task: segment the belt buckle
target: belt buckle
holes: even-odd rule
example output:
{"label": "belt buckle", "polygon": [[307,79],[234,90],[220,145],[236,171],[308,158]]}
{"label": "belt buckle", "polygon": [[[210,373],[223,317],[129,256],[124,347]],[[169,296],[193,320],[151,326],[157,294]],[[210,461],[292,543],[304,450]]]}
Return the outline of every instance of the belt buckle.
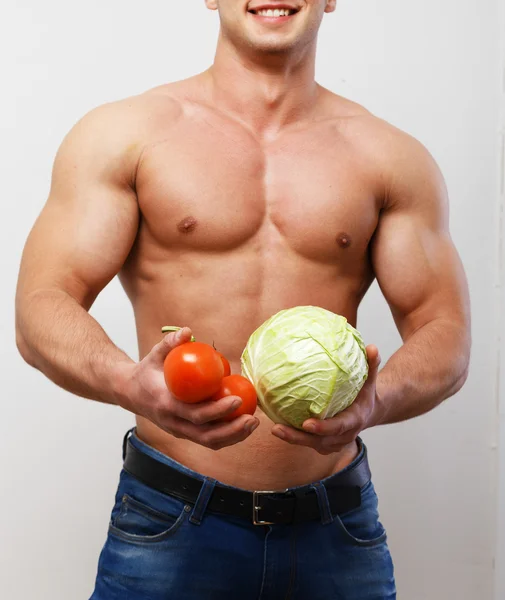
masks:
{"label": "belt buckle", "polygon": [[280,490],[273,490],[253,491],[253,525],[272,525],[276,523],[263,520],[259,519],[259,511],[263,508],[260,503],[260,496],[263,495],[278,494],[285,493],[289,491],[289,489],[278,491]]}

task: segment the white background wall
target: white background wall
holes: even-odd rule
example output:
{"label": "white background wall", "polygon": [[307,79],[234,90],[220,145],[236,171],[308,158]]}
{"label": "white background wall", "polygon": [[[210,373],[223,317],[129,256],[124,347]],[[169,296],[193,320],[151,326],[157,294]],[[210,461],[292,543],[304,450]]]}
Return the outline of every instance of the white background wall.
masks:
{"label": "white background wall", "polygon": [[[452,202],[452,231],[469,276],[472,297],[474,348],[471,373],[464,391],[436,411],[414,421],[366,433],[384,521],[389,530],[391,547],[395,556],[400,600],[491,600],[505,597],[505,514],[498,521],[498,332],[505,334],[505,323],[499,323],[499,294],[504,272],[498,261],[500,221],[499,202],[499,110],[504,44],[499,51],[499,0],[457,0],[409,2],[402,0],[341,0],[336,14],[326,17],[318,59],[319,82],[359,103],[420,139],[437,159],[446,177]],[[0,437],[0,577],[2,596],[11,600],[85,600],[91,593],[97,560],[104,538],[121,462],[121,438],[133,418],[122,410],[71,397],[25,365],[16,353],[14,342],[14,290],[23,243],[47,196],[53,157],[63,136],[82,115],[95,106],[204,69],[212,60],[218,17],[205,10],[202,0],[135,2],[91,0],[79,4],[57,0],[22,0],[3,5],[0,43],[3,89],[0,99],[0,165],[3,201],[0,264],[3,282],[0,298],[0,355],[2,426]],[[137,357],[131,309],[116,280],[102,294],[91,311],[119,346]],[[376,343],[386,359],[400,343],[387,307],[375,287],[364,302],[359,324],[368,342]],[[505,401],[501,400],[501,469],[505,471]],[[502,507],[505,502],[505,477],[501,489]],[[493,567],[500,543],[500,564]],[[505,376],[505,345],[501,360]]]}

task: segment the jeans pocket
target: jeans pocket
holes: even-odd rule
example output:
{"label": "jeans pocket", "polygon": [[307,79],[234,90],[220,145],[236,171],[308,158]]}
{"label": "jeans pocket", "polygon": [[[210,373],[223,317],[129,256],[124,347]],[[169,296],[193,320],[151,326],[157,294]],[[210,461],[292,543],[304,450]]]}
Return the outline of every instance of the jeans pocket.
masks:
{"label": "jeans pocket", "polygon": [[360,507],[339,515],[335,515],[334,522],[339,532],[347,541],[356,546],[369,548],[376,547],[386,542],[387,537],[387,533],[379,519],[378,506],[378,500],[371,481],[362,491],[362,502]]}
{"label": "jeans pocket", "polygon": [[164,503],[163,511],[135,498],[128,494],[123,494],[120,507],[111,521],[109,527],[109,534],[129,542],[138,543],[154,543],[159,542],[171,536],[178,530],[185,520],[190,508],[178,499],[172,498]]}

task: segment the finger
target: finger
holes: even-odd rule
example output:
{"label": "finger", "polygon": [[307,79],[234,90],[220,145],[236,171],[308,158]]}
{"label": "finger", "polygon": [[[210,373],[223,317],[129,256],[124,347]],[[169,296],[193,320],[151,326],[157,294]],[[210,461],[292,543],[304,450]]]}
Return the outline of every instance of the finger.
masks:
{"label": "finger", "polygon": [[339,436],[328,436],[321,439],[321,444],[323,448],[332,448],[334,452],[336,448],[340,449],[352,443],[356,439],[358,435],[358,430],[348,431],[343,434]]}
{"label": "finger", "polygon": [[350,407],[334,417],[323,420],[313,419],[309,419],[303,423],[303,429],[309,433],[320,436],[336,436],[341,434],[358,426],[361,418],[357,405],[351,405]]}
{"label": "finger", "polygon": [[228,423],[232,424],[240,418],[242,422],[237,424],[233,429],[228,430],[224,428],[210,433],[208,438],[203,440],[207,447],[216,450],[242,442],[250,436],[256,430],[259,425],[259,420],[243,414],[242,419],[240,417]]}
{"label": "finger", "polygon": [[272,430],[273,434],[287,442],[294,445],[300,445],[312,448],[321,454],[326,455],[337,452],[341,450],[355,439],[356,434],[348,432],[344,436],[320,437],[302,432],[289,427],[275,426]]}
{"label": "finger", "polygon": [[167,424],[170,431],[174,434],[215,450],[237,443],[246,439],[256,429],[259,424],[259,420],[249,415],[243,415],[232,421],[209,425],[196,425],[188,421],[176,417],[172,417]]}
{"label": "finger", "polygon": [[187,326],[178,331],[168,333],[158,344],[154,346],[148,356],[153,360],[157,362],[163,363],[169,352],[179,345],[189,342],[192,336],[192,332]]}
{"label": "finger", "polygon": [[196,425],[201,425],[218,420],[228,415],[238,408],[242,403],[242,399],[237,396],[230,396],[217,400],[206,401],[194,404],[189,404],[174,400],[171,407],[171,412],[180,418],[191,422]]}
{"label": "finger", "polygon": [[367,359],[369,367],[369,372],[367,380],[368,385],[376,380],[381,360],[380,354],[377,347],[374,345],[368,345],[366,348]]}
{"label": "finger", "polygon": [[301,445],[316,448],[320,442],[320,438],[309,433],[306,433],[293,428],[279,425],[275,425],[272,429],[272,434],[281,439],[291,444]]}

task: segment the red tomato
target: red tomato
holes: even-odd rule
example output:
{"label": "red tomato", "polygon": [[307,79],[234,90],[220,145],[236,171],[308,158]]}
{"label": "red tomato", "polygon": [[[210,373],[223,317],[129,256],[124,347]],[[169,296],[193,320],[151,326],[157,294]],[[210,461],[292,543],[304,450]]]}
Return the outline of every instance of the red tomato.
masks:
{"label": "red tomato", "polygon": [[220,357],[223,363],[224,371],[224,376],[226,377],[230,375],[231,373],[231,369],[229,361],[226,358],[223,354],[218,351],[216,351]]}
{"label": "red tomato", "polygon": [[181,401],[189,403],[196,403],[207,399],[219,390],[224,374],[223,362],[214,348],[207,344],[199,342],[189,342],[176,347],[170,351],[164,362],[164,375],[167,386],[174,397]]}
{"label": "red tomato", "polygon": [[212,397],[213,400],[218,400],[224,397],[231,396],[238,396],[242,399],[242,403],[240,407],[222,419],[224,421],[231,421],[243,414],[249,414],[253,415],[257,407],[257,395],[254,387],[249,380],[242,376],[235,374],[223,378],[220,388]]}

